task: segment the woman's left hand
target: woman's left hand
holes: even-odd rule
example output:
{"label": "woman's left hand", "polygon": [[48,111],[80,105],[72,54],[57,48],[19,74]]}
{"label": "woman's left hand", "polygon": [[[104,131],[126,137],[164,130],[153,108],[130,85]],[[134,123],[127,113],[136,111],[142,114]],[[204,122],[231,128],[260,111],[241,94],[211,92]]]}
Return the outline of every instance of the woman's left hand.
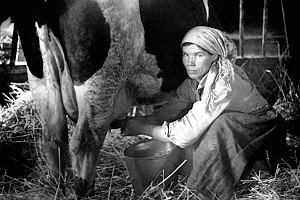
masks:
{"label": "woman's left hand", "polygon": [[124,120],[125,122],[123,123],[123,127],[121,127],[121,134],[124,136],[136,136],[142,134],[140,130],[142,126],[142,124],[138,117],[128,117]]}

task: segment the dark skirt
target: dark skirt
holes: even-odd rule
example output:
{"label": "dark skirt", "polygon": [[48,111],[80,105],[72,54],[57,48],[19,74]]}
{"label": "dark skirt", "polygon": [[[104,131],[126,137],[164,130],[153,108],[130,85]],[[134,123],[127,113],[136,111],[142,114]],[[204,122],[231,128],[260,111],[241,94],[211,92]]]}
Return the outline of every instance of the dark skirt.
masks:
{"label": "dark skirt", "polygon": [[224,200],[232,198],[233,192],[236,187],[247,164],[251,162],[262,158],[266,151],[271,151],[267,154],[271,156],[268,163],[271,168],[275,168],[279,160],[275,160],[280,157],[281,150],[286,148],[285,134],[282,129],[283,119],[272,109],[268,109],[261,112],[249,114],[237,112],[225,112],[216,119],[204,134],[202,134],[198,141],[191,146],[185,149],[186,155],[188,161],[185,168],[189,176],[187,181],[187,185],[191,190],[195,190],[199,195],[204,196],[211,200],[215,197]]}

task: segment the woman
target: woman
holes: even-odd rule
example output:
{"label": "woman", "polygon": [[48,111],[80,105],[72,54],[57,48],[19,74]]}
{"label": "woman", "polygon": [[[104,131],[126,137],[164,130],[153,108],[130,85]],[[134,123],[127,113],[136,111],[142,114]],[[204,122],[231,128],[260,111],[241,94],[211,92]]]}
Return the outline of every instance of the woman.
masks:
{"label": "woman", "polygon": [[237,184],[247,164],[251,161],[257,159],[256,155],[261,154],[265,148],[272,148],[273,140],[277,142],[276,149],[281,148],[277,145],[284,145],[284,135],[277,131],[282,120],[259,92],[241,68],[235,65],[235,61],[237,53],[236,47],[233,42],[221,31],[210,27],[198,26],[187,32],[181,43],[183,63],[189,76],[174,93],[167,104],[163,106],[152,115],[143,117],[137,117],[127,120],[125,127],[125,134],[130,135],[144,134],[165,142],[171,142],[180,147],[185,148],[187,157],[191,168],[188,172],[187,186],[198,193],[202,197],[209,199],[217,198],[222,199],[230,199]]}

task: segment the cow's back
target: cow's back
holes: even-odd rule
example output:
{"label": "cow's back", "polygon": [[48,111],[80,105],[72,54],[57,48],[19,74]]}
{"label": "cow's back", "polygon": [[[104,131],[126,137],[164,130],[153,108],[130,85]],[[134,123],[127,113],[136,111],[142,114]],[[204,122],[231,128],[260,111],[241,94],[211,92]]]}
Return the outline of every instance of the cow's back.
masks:
{"label": "cow's back", "polygon": [[[108,22],[107,16],[104,16],[103,11],[109,9],[105,8],[108,2],[122,6],[130,4],[129,0],[118,1],[96,0],[98,1],[84,0],[64,0],[66,1],[51,0],[50,2],[57,10],[49,18],[52,22],[52,26],[60,39],[64,48],[67,53],[67,61],[70,65],[70,70],[75,84],[81,84],[89,78],[98,70],[102,67],[107,57],[111,44],[112,37],[111,30],[111,26]],[[180,42],[185,33],[191,28],[195,26],[208,24],[205,7],[202,0],[138,0],[140,8],[140,17],[142,21],[145,34],[146,51],[156,56],[158,67],[162,69],[161,73],[163,80],[162,91],[169,91],[176,88],[186,77],[186,73],[181,60]],[[126,15],[132,15],[130,12]],[[49,10],[55,10],[50,8]]]}

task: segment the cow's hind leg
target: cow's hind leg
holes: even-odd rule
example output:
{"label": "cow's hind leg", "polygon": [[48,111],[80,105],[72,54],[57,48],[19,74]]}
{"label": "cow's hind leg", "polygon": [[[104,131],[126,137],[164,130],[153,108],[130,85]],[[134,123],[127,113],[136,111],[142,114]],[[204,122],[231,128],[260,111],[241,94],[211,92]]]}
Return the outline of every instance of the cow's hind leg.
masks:
{"label": "cow's hind leg", "polygon": [[72,161],[72,167],[75,174],[75,186],[74,190],[78,198],[82,197],[93,196],[94,194],[94,185],[96,174],[96,167],[99,151],[103,144],[107,130],[106,128],[97,130],[90,130],[90,123],[86,114],[80,114],[77,124],[76,129],[72,136],[70,143],[70,149]]}
{"label": "cow's hind leg", "polygon": [[28,70],[28,75],[31,92],[32,92],[34,101],[37,108],[43,131],[42,136],[42,148],[46,161],[51,173],[54,182],[61,183],[63,173],[69,161],[68,150],[68,131],[67,127],[66,116],[63,106],[60,93],[59,88],[57,84],[54,80],[50,81],[51,78],[46,76],[46,77],[42,79],[38,79],[32,76]]}
{"label": "cow's hind leg", "polygon": [[42,140],[42,149],[44,152],[47,164],[50,169],[52,177],[56,182],[61,183],[63,175],[69,161],[68,157],[68,133],[66,115],[65,109],[63,103],[59,75],[58,66],[62,66],[65,64],[61,61],[64,60],[62,54],[57,45],[58,45],[55,39],[48,28],[45,25],[40,28],[37,27],[37,31],[39,38],[40,46],[40,50],[42,54],[43,62],[43,72],[44,76],[40,79],[33,76],[28,69],[28,79],[33,98],[37,108],[43,131]]}
{"label": "cow's hind leg", "polygon": [[[42,137],[42,148],[48,165],[51,171],[52,175],[53,181],[57,183],[60,187],[64,188],[63,180],[65,176],[64,174],[67,167],[69,163],[68,148],[68,135],[67,124],[65,114],[61,109],[59,105],[58,107],[51,111],[55,112],[54,113],[49,114],[48,110],[46,115],[42,114],[46,117],[48,127],[44,131]],[[52,114],[55,116],[50,115]]]}

